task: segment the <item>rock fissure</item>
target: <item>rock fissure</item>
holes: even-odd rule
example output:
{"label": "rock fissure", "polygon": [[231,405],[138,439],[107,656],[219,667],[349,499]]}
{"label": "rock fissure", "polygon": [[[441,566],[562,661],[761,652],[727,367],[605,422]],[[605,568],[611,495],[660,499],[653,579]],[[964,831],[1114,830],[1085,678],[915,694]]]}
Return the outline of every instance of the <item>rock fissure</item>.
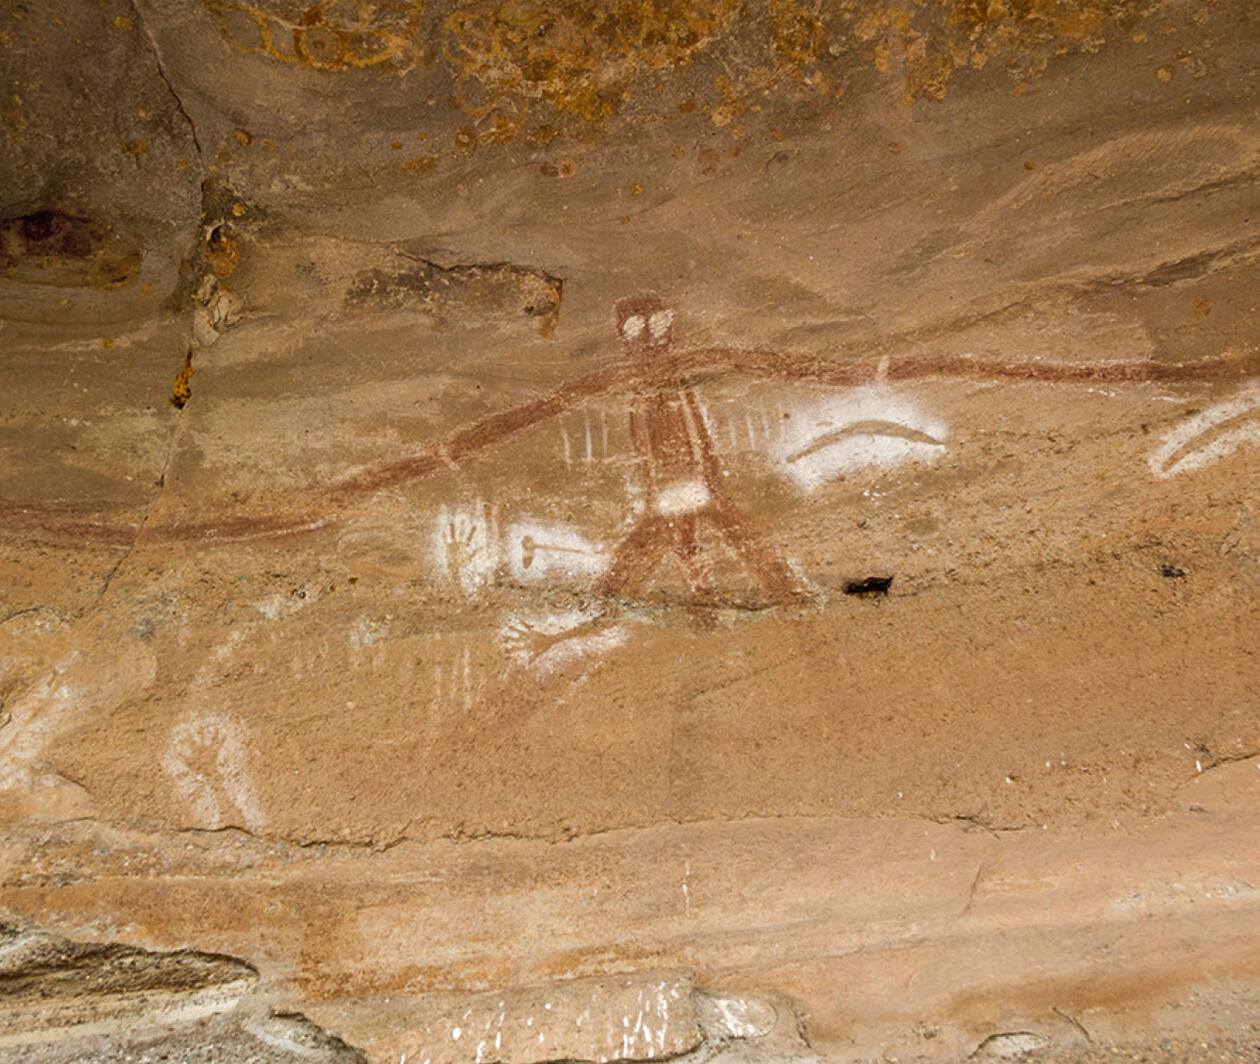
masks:
{"label": "rock fissure", "polygon": [[149,43],[156,70],[178,112],[187,126],[192,139],[199,167],[204,166],[204,153],[196,126],[169,74],[163,60],[160,43],[153,32],[148,19],[141,10],[137,0],[127,0],[133,17]]}

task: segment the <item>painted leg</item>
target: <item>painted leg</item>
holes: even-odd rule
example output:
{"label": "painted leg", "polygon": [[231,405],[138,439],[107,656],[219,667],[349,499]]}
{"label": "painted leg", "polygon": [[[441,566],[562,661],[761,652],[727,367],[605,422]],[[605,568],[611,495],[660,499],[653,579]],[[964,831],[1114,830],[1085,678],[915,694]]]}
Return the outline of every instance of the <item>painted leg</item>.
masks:
{"label": "painted leg", "polygon": [[705,513],[713,522],[723,539],[777,605],[803,601],[811,597],[810,592],[780,556],[762,540],[750,531],[734,507],[724,501],[719,501],[707,508]]}
{"label": "painted leg", "polygon": [[608,569],[594,590],[601,598],[612,600],[631,596],[650,578],[666,554],[674,546],[672,530],[663,518],[650,517],[640,520],[626,537],[615,548],[612,561]]}
{"label": "painted leg", "polygon": [[676,519],[674,527],[674,550],[683,568],[689,592],[688,611],[693,623],[697,628],[710,629],[715,625],[712,611],[715,595],[712,570],[700,545],[700,522],[697,514],[687,514]]}

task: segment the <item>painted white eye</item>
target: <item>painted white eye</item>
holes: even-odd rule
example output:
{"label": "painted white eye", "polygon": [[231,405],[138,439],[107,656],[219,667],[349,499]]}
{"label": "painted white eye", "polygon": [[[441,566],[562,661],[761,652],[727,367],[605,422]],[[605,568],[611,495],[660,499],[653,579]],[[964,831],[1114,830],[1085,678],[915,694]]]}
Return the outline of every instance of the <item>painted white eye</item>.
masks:
{"label": "painted white eye", "polygon": [[636,339],[643,332],[645,325],[644,317],[638,315],[627,317],[622,325],[622,336],[628,340]]}
{"label": "painted white eye", "polygon": [[649,328],[653,337],[658,340],[663,339],[668,333],[672,325],[673,313],[670,309],[654,313],[649,320]]}

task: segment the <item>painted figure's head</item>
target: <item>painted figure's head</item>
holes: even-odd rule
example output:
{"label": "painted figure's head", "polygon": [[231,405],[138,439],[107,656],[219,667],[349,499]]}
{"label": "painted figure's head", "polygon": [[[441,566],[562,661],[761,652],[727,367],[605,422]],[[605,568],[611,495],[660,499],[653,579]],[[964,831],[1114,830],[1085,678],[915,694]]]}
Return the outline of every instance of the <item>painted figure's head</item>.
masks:
{"label": "painted figure's head", "polygon": [[656,295],[644,295],[617,301],[614,308],[618,333],[629,354],[642,358],[665,352],[672,342],[674,311]]}

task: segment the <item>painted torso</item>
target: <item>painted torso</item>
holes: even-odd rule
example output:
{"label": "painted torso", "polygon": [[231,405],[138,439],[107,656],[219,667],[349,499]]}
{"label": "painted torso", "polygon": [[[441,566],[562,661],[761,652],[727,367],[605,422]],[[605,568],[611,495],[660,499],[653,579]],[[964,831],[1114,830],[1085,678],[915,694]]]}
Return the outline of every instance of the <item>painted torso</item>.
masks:
{"label": "painted torso", "polygon": [[716,487],[717,465],[708,431],[694,394],[687,388],[664,388],[636,396],[630,414],[630,431],[635,448],[643,467],[649,506],[662,516],[668,517],[699,510],[711,501]]}

